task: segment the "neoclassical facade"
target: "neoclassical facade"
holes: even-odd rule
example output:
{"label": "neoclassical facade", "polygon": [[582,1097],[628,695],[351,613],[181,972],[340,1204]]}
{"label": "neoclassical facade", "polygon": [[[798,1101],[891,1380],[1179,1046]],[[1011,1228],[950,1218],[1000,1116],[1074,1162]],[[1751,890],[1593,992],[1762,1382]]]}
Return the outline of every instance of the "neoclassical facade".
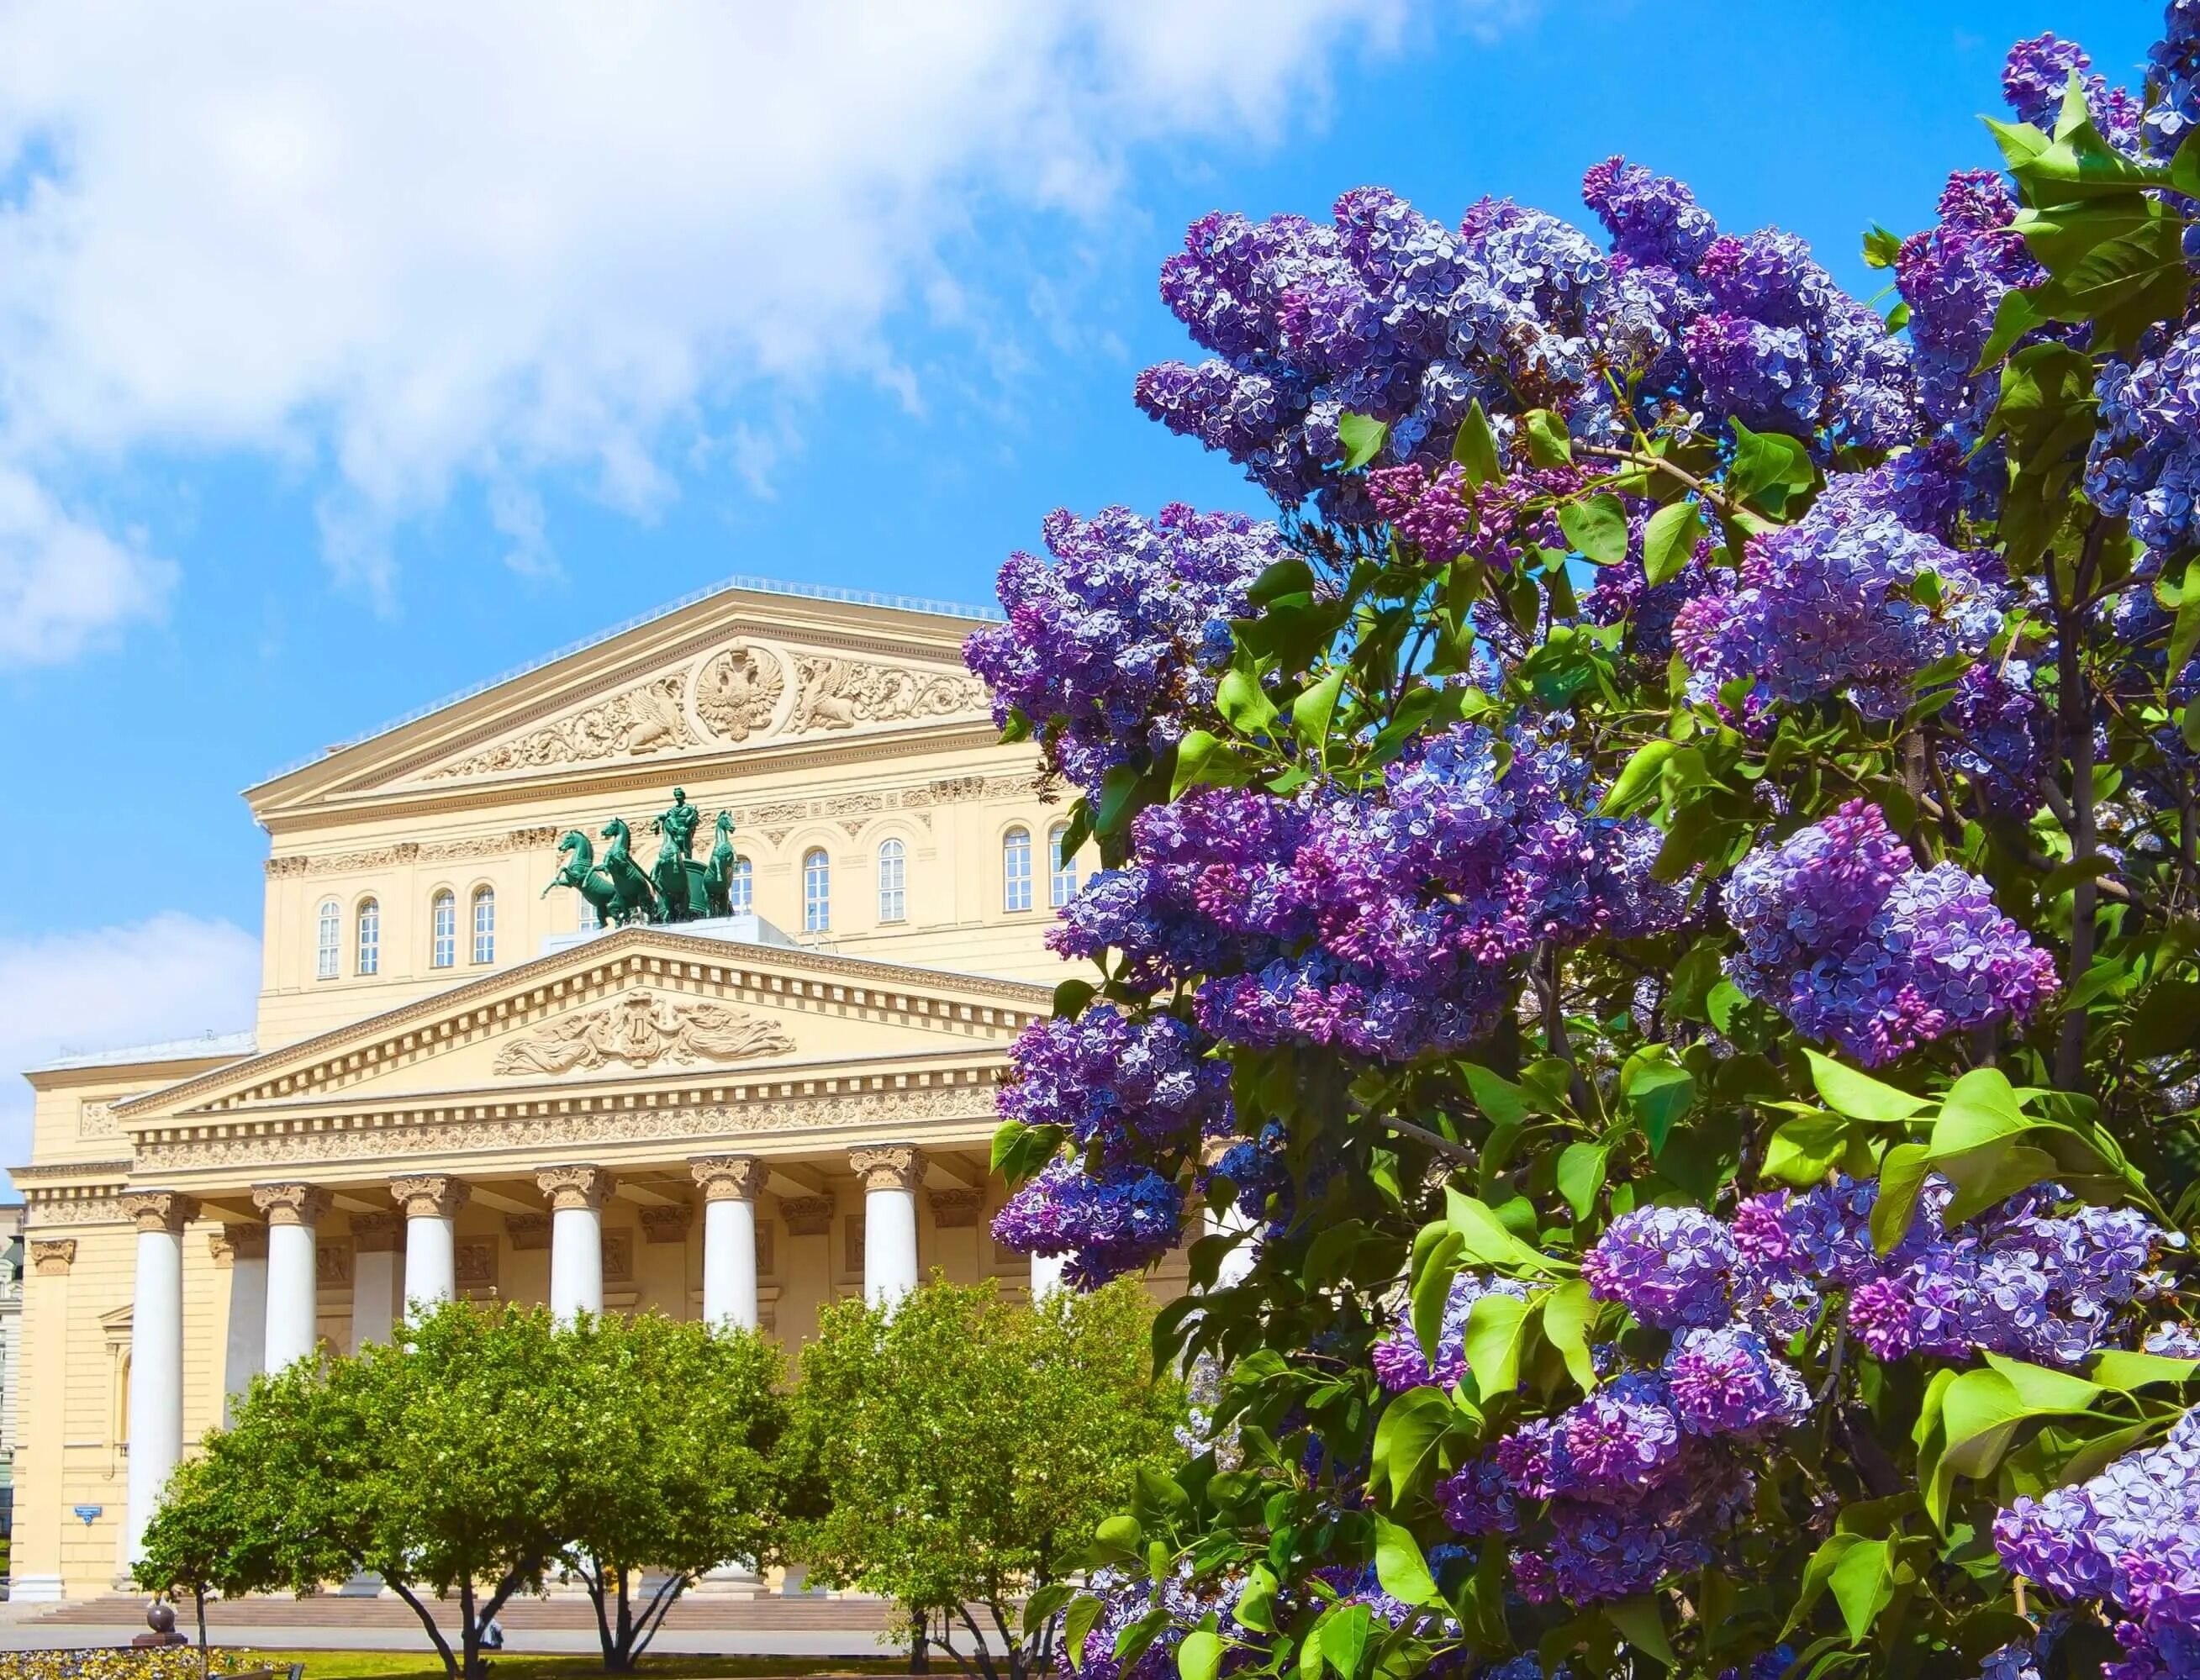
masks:
{"label": "neoclassical facade", "polygon": [[[721,589],[276,776],[246,795],[267,836],[263,990],[249,1034],[72,1059],[28,1072],[37,1096],[33,1160],[14,1171],[28,1205],[13,1565],[16,1597],[70,1598],[111,1590],[171,1468],[259,1369],[387,1337],[409,1303],[453,1296],[547,1303],[559,1313],[645,1309],[761,1327],[792,1342],[839,1296],[892,1297],[931,1271],[1030,1288],[1030,1265],[992,1245],[986,1225],[1003,1192],[986,1172],[995,1088],[1015,1035],[1046,1010],[1061,968],[1042,936],[1090,858],[1059,855],[1063,805],[1050,798],[1031,747],[1001,745],[958,648],[974,624],[957,612],[743,585]],[[719,855],[704,919],[605,930],[572,885],[547,885],[582,849],[615,874],[617,818],[643,872],[659,857],[658,815],[699,825],[693,861]]]}

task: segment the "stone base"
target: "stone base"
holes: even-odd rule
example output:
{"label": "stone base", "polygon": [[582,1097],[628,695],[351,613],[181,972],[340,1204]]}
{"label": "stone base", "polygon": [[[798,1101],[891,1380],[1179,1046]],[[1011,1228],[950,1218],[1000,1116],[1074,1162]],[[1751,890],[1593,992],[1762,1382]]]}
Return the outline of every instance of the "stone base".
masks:
{"label": "stone base", "polygon": [[717,1598],[754,1598],[764,1595],[765,1588],[761,1577],[752,1569],[739,1565],[725,1565],[708,1572],[698,1578],[686,1590],[686,1596],[705,1596]]}
{"label": "stone base", "polygon": [[59,1574],[15,1575],[9,1584],[9,1601],[18,1602],[61,1602],[65,1601],[62,1577]]}
{"label": "stone base", "polygon": [[379,1575],[372,1572],[364,1572],[348,1578],[336,1589],[336,1596],[342,1598],[381,1597],[385,1590],[385,1584]]}

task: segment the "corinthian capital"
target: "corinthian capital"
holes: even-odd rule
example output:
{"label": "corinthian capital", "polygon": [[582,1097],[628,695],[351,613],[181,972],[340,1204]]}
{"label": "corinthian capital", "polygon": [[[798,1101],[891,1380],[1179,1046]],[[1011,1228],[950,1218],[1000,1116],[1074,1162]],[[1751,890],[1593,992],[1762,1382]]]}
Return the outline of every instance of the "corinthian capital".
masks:
{"label": "corinthian capital", "polygon": [[535,1175],[540,1190],[550,1201],[553,1210],[598,1209],[613,1187],[613,1176],[606,1170],[593,1164],[575,1164],[539,1169]]}
{"label": "corinthian capital", "polygon": [[328,1210],[331,1194],[322,1187],[299,1182],[265,1184],[253,1187],[252,1198],[270,1226],[313,1226]]}
{"label": "corinthian capital", "polygon": [[706,1201],[731,1200],[754,1201],[762,1193],[767,1175],[764,1162],[753,1157],[721,1155],[692,1158],[689,1162],[693,1180],[704,1189]]}
{"label": "corinthian capital", "polygon": [[127,1192],[120,1198],[122,1212],[133,1220],[140,1232],[164,1231],[179,1234],[184,1226],[197,1216],[198,1205],[195,1199],[178,1192],[165,1190]]}
{"label": "corinthian capital", "polygon": [[63,1275],[70,1272],[79,1245],[74,1238],[35,1239],[30,1244],[32,1259],[36,1273],[41,1275]]}
{"label": "corinthian capital", "polygon": [[922,1151],[910,1143],[856,1147],[850,1151],[850,1166],[867,1190],[914,1190],[923,1176],[924,1161]]}
{"label": "corinthian capital", "polygon": [[391,1193],[407,1218],[451,1218],[465,1205],[471,1189],[465,1182],[446,1174],[398,1175],[390,1181]]}

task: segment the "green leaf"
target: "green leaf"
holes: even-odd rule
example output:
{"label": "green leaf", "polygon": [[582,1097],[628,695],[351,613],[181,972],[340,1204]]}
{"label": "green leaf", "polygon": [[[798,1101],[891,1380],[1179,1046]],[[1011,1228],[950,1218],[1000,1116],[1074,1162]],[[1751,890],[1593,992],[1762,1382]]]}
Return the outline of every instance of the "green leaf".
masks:
{"label": "green leaf", "polygon": [[1626,560],[1628,547],[1628,528],[1625,510],[1616,496],[1603,493],[1584,502],[1565,504],[1558,509],[1558,521],[1569,542],[1585,557],[1598,565],[1616,565]]}
{"label": "green leaf", "polygon": [[1300,693],[1291,703],[1292,732],[1298,741],[1310,751],[1319,753],[1326,743],[1345,679],[1345,670],[1341,666]]}
{"label": "green leaf", "polygon": [[1350,1680],[1359,1668],[1367,1644],[1372,1613],[1366,1604],[1355,1602],[1333,1607],[1324,1613],[1316,1626],[1323,1659],[1343,1679]]}
{"label": "green leaf", "polygon": [[2184,1383],[2200,1373],[2200,1360],[2111,1349],[2099,1355],[2088,1372],[2088,1379],[2105,1388],[2127,1392],[2162,1382]]}
{"label": "green leaf", "polygon": [[1461,1240],[1463,1257],[1477,1264],[1546,1274],[1554,1269],[1550,1258],[1515,1235],[1487,1205],[1452,1187],[1446,1187],[1447,1224]]}
{"label": "green leaf", "polygon": [[1235,751],[1209,731],[1196,729],[1188,732],[1178,744],[1170,793],[1171,800],[1180,798],[1188,789],[1198,785],[1238,786],[1251,779],[1251,770]]}
{"label": "green leaf", "polygon": [[1706,995],[1706,1010],[1713,1025],[1723,1034],[1730,1033],[1735,1016],[1747,1002],[1746,996],[1730,979],[1722,977],[1712,985]]}
{"label": "green leaf", "polygon": [[1460,1269],[1459,1261],[1466,1244],[1457,1229],[1445,1228],[1413,1280],[1411,1305],[1415,1333],[1424,1350],[1437,1346],[1452,1282]]}
{"label": "green leaf", "polygon": [[1026,1601],[1021,1613],[1021,1625],[1027,1639],[1077,1595],[1077,1588],[1070,1582],[1051,1582],[1034,1591]]}
{"label": "green leaf", "polygon": [[1373,1518],[1376,1537],[1375,1560],[1378,1580],[1384,1591],[1408,1606],[1420,1606],[1441,1601],[1441,1597],[1418,1542],[1408,1531],[1378,1514]]}
{"label": "green leaf", "polygon": [[1852,1121],[1843,1116],[1819,1112],[1792,1117],[1777,1128],[1769,1140],[1761,1173],[1764,1177],[1803,1190],[1817,1184],[1848,1157],[1856,1135]]}
{"label": "green leaf", "polygon": [[992,1170],[1012,1187],[1018,1187],[1037,1175],[1055,1156],[1063,1135],[1061,1127],[1053,1125],[1033,1127],[1014,1120],[1004,1122],[997,1129],[992,1140]]}
{"label": "green leaf", "polygon": [[1223,1652],[1222,1642],[1215,1632],[1202,1628],[1185,1635],[1177,1649],[1177,1665],[1180,1680],[1216,1680]]}
{"label": "green leaf", "polygon": [[1636,1595],[1605,1606],[1605,1615],[1624,1638],[1627,1647],[1648,1655],[1670,1670],[1678,1664],[1666,1634],[1658,1599],[1653,1595]]}
{"label": "green leaf", "polygon": [[1366,466],[1381,452],[1389,435],[1389,423],[1368,417],[1348,411],[1340,416],[1337,427],[1339,440],[1345,451],[1344,470],[1352,471]]}
{"label": "green leaf", "polygon": [[1485,1294],[1474,1302],[1465,1332],[1465,1355],[1479,1396],[1485,1403],[1516,1388],[1532,1309],[1530,1303],[1511,1296]]}
{"label": "green leaf", "polygon": [[1074,1600],[1066,1613],[1062,1639],[1062,1648],[1070,1659],[1073,1669],[1082,1669],[1082,1655],[1088,1636],[1105,1607],[1105,1601],[1101,1596],[1087,1595]]}
{"label": "green leaf", "polygon": [[1572,1210],[1577,1222],[1588,1221],[1606,1181],[1609,1151],[1605,1146],[1580,1140],[1569,1145],[1560,1154],[1555,1170],[1555,1184]]}
{"label": "green leaf", "polygon": [[1660,509],[1652,516],[1646,528],[1644,557],[1646,579],[1648,586],[1655,587],[1679,576],[1691,559],[1706,529],[1700,510],[1693,501],[1681,501]]}
{"label": "green leaf", "polygon": [[2184,671],[2196,648],[2200,646],[2200,586],[2188,589],[2177,613],[2168,645],[2166,670],[2173,679]]}
{"label": "green leaf", "polygon": [[1571,464],[1572,457],[1570,435],[1564,421],[1548,409],[1536,409],[1522,416],[1518,427],[1525,435],[1531,464],[1539,468],[1553,468]]}
{"label": "green leaf", "polygon": [[1626,1104],[1641,1127],[1654,1157],[1661,1153],[1673,1125],[1694,1105],[1695,1079],[1685,1068],[1661,1061],[1630,1062],[1634,1070],[1632,1078],[1622,1077]]}
{"label": "green leaf", "polygon": [[1464,1061],[1460,1065],[1474,1103],[1495,1124],[1521,1124],[1541,1110],[1531,1105],[1528,1093],[1520,1086],[1477,1064]]}
{"label": "green leaf", "polygon": [[1081,979],[1074,978],[1060,982],[1054,989],[1051,1008],[1055,1018],[1073,1020],[1079,1017],[1097,995],[1097,988],[1090,982]]}
{"label": "green leaf", "polygon": [[1109,770],[1103,779],[1100,802],[1094,814],[1095,830],[1103,836],[1114,836],[1127,822],[1138,788],[1139,776],[1130,766],[1118,764]]}
{"label": "green leaf", "polygon": [[1900,237],[1881,225],[1875,225],[1864,233],[1863,242],[1863,260],[1869,267],[1888,268],[1894,265],[1903,242]]}
{"label": "green leaf", "polygon": [[1827,1583],[1842,1614],[1851,1643],[1862,1643],[1881,1610],[1891,1600],[1890,1543],[1885,1539],[1863,1540],[1849,1549],[1831,1568]]}
{"label": "green leaf", "polygon": [[1574,1277],[1559,1283],[1543,1297],[1542,1329],[1547,1339],[1559,1350],[1572,1379],[1586,1393],[1597,1386],[1597,1376],[1589,1344],[1589,1333],[1596,1310],[1586,1280]]}
{"label": "green leaf", "polygon": [[1877,1123],[1896,1123],[1908,1118],[1926,1106],[1928,1102],[1839,1063],[1806,1047],[1804,1051],[1811,1070],[1813,1083],[1823,1100],[1835,1112]]}
{"label": "green leaf", "polygon": [[1452,458],[1461,464],[1472,488],[1496,481],[1504,475],[1497,443],[1478,398],[1473,401],[1465,419],[1460,423],[1454,440]]}
{"label": "green leaf", "polygon": [[1256,673],[1242,662],[1234,664],[1221,677],[1216,690],[1216,708],[1234,729],[1247,736],[1274,735],[1278,715],[1274,706],[1262,688]]}
{"label": "green leaf", "polygon": [[1126,1514],[1119,1514],[1103,1520],[1097,1526],[1095,1531],[1096,1543],[1103,1550],[1135,1556],[1143,1543],[1143,1529],[1136,1518]]}
{"label": "green leaf", "polygon": [[1458,1423],[1459,1414],[1446,1394],[1433,1386],[1422,1385],[1397,1395],[1387,1403],[1378,1422],[1372,1450],[1372,1466],[1378,1479],[1388,1479],[1390,1502],[1398,1505],[1431,1480],[1439,1443]]}
{"label": "green leaf", "polygon": [[1248,1572],[1247,1583],[1232,1614],[1240,1625],[1257,1631],[1273,1632],[1273,1605],[1278,1585],[1277,1577],[1265,1564],[1255,1563]]}
{"label": "green leaf", "polygon": [[1816,469],[1803,442],[1780,433],[1755,434],[1737,419],[1729,422],[1738,440],[1735,457],[1728,475],[1728,489],[1741,499],[1752,502],[1776,518],[1785,518],[1789,501],[1810,489],[1816,481]]}
{"label": "green leaf", "polygon": [[1645,743],[1631,755],[1599,805],[1598,814],[1615,818],[1627,815],[1644,802],[1658,789],[1664,764],[1679,750],[1679,744],[1661,737]]}

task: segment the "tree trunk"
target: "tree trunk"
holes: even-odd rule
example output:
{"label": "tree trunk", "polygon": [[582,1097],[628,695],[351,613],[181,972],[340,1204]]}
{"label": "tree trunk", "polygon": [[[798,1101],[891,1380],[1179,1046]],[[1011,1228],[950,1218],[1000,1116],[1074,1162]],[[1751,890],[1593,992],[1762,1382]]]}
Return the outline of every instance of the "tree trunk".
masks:
{"label": "tree trunk", "polygon": [[443,1663],[448,1680],[459,1680],[460,1670],[459,1661],[425,1604],[393,1567],[380,1571],[384,1580],[412,1610],[422,1623],[434,1648]]}
{"label": "tree trunk", "polygon": [[203,1583],[195,1583],[193,1587],[198,1642],[201,1658],[202,1680],[206,1680],[210,1672],[210,1662],[205,1610],[205,1588]]}

